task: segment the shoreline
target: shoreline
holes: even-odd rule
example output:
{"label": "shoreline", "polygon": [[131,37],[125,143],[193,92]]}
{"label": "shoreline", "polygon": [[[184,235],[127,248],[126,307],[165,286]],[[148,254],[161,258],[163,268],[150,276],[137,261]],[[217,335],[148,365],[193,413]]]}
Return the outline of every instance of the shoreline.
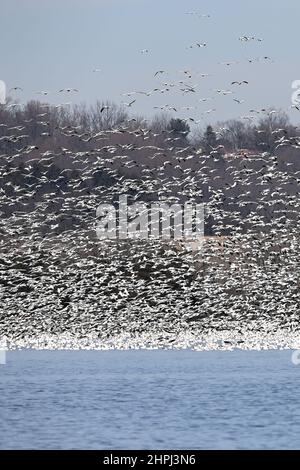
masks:
{"label": "shoreline", "polygon": [[84,337],[68,333],[62,333],[54,335],[46,334],[42,334],[35,336],[27,336],[23,338],[17,339],[8,336],[0,337],[0,349],[6,350],[25,349],[48,350],[149,350],[157,349],[178,350],[212,351],[255,350],[268,350],[289,349],[291,350],[300,349],[300,332],[287,329],[277,329],[277,331],[259,332],[247,329],[236,331],[230,329],[217,331],[210,330],[205,333],[197,331],[182,331],[177,334],[157,332],[145,332],[138,334],[134,334],[126,332],[104,339],[92,333]]}

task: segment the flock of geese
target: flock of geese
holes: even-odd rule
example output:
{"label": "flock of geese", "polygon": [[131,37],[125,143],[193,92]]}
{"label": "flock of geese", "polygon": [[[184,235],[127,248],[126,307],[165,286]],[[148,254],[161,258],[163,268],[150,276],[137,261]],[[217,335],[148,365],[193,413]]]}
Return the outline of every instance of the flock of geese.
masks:
{"label": "flock of geese", "polygon": [[[86,130],[81,124],[53,125],[50,118],[50,108],[41,104],[35,116],[19,125],[11,125],[0,121],[0,240],[1,248],[0,271],[0,338],[6,338],[10,346],[61,347],[193,347],[205,349],[214,348],[294,346],[299,329],[300,247],[299,227],[300,137],[289,134],[285,128],[271,128],[276,140],[275,152],[248,153],[245,149],[229,154],[219,142],[207,152],[190,142],[185,135],[168,128],[155,130],[145,121],[129,116],[110,127]],[[121,194],[127,194],[129,202],[203,203],[205,207],[205,238],[188,241],[154,239],[142,240],[99,240],[96,235],[96,209],[101,204],[116,203]],[[140,93],[148,97],[174,89],[183,94],[193,94],[195,104],[213,99],[209,97],[198,98],[197,84],[188,83],[193,77],[189,70],[183,70],[184,78],[180,83],[166,83],[149,91],[135,91],[124,93],[130,99],[122,105],[133,109]],[[277,110],[249,109],[248,119],[252,121],[260,114],[272,116]],[[155,108],[177,113],[186,112],[191,108],[174,106],[170,103]],[[39,128],[38,142],[29,142],[28,129],[34,125]],[[235,91],[225,88],[214,90],[215,95],[231,96]],[[231,81],[231,87],[249,86],[248,79]],[[240,36],[240,42],[263,41],[255,36]],[[0,108],[13,113],[18,103],[8,103]],[[59,93],[79,93],[78,88],[60,88]],[[111,105],[103,104],[99,114],[109,114]],[[189,116],[182,119],[187,123],[198,124],[198,120]],[[168,73],[158,69],[153,75],[157,79]],[[211,18],[196,12],[186,12],[201,18]],[[22,86],[13,86],[11,92],[22,92]],[[228,129],[216,129],[220,138]],[[211,107],[204,115],[218,111]],[[141,54],[148,54],[151,49],[142,49]],[[46,97],[49,91],[38,91]],[[206,42],[193,47],[206,47]],[[196,77],[205,78],[209,74],[201,74]],[[240,105],[243,99],[233,98]],[[264,56],[256,60],[270,60]]]}

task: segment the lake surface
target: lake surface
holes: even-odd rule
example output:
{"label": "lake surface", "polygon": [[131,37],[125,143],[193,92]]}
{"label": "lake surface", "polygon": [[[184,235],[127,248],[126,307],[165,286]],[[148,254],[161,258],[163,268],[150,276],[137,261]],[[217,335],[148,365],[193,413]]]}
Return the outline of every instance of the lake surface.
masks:
{"label": "lake surface", "polygon": [[7,365],[0,365],[0,449],[245,449],[300,448],[300,365],[296,366],[291,361],[291,351],[214,351],[208,352],[160,350],[102,351],[39,351],[28,350],[7,352]]}

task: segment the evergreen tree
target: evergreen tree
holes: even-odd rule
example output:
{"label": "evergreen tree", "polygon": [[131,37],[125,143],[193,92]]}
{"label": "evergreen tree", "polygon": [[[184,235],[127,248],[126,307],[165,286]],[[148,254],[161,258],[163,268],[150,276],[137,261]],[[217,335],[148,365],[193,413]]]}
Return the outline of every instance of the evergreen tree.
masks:
{"label": "evergreen tree", "polygon": [[203,143],[204,151],[207,153],[211,152],[212,148],[217,146],[217,139],[216,134],[213,129],[211,125],[208,125],[204,134],[203,139]]}
{"label": "evergreen tree", "polygon": [[178,139],[177,141],[177,145],[185,145],[187,142],[187,137],[190,131],[190,127],[189,126],[186,122],[181,119],[177,118],[177,119],[172,118],[169,123],[168,128],[172,137]]}

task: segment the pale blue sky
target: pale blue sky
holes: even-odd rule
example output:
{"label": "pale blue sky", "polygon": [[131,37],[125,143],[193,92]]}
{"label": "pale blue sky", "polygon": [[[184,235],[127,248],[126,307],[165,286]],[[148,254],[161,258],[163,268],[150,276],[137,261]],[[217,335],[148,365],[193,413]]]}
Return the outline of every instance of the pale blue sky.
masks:
{"label": "pale blue sky", "polygon": [[[52,103],[103,100],[109,99],[118,103],[136,98],[131,112],[152,115],[156,112],[154,106],[166,104],[177,107],[184,106],[197,106],[193,111],[181,110],[176,115],[183,117],[191,116],[198,120],[207,109],[216,108],[216,112],[202,117],[204,123],[217,120],[248,115],[250,109],[273,106],[288,109],[291,103],[291,82],[300,78],[300,71],[297,47],[300,0],[273,1],[269,0],[254,0],[250,2],[235,0],[186,1],[174,0],[0,0],[1,13],[0,43],[2,47],[0,76],[7,84],[7,88],[18,86],[24,88],[23,92],[13,93],[23,102],[32,98],[42,98],[34,92],[41,90],[49,91],[48,101]],[[156,87],[164,88],[162,82],[175,83],[184,79],[183,69],[191,69],[193,78],[184,82],[197,86],[197,93],[183,94],[176,85],[170,93],[124,97],[122,93],[138,90],[149,91]],[[264,42],[252,41],[245,43],[238,40],[243,35],[262,37]],[[58,94],[58,90],[66,87],[78,88],[81,92],[74,94]],[[249,80],[249,86],[231,87],[232,80]],[[235,90],[235,95],[219,96],[214,89]],[[270,56],[275,62],[264,60],[250,64],[246,59]],[[190,11],[210,14],[211,18],[199,18],[194,15],[185,15]],[[206,48],[187,47],[197,42],[207,42]],[[154,73],[161,68],[169,72],[154,78]],[[229,66],[219,64],[224,61],[237,61],[240,63]],[[197,100],[204,97],[213,97],[212,101],[202,103]],[[232,98],[244,99],[246,103],[238,104]],[[200,78],[199,73],[209,73],[210,77]],[[297,111],[292,110],[291,115],[298,121]],[[101,68],[101,73],[92,73],[93,68]],[[148,49],[149,53],[141,54],[141,49]]]}

